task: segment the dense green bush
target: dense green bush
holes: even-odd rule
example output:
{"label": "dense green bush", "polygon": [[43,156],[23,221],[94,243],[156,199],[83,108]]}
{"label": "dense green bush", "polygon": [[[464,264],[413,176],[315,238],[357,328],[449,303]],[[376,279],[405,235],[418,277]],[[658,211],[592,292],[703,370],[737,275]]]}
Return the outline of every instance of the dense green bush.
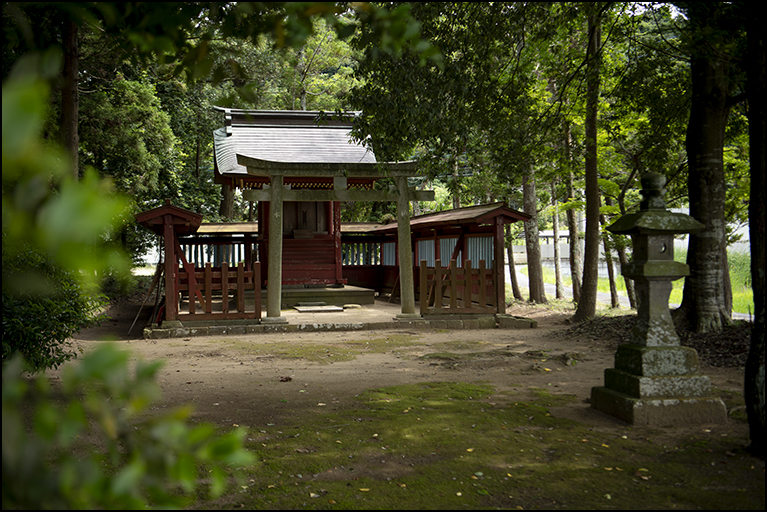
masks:
{"label": "dense green bush", "polygon": [[23,360],[17,354],[2,366],[2,509],[131,509],[181,507],[190,505],[201,489],[207,488],[211,497],[220,496],[233,482],[230,477],[239,467],[254,464],[254,457],[241,446],[247,431],[243,427],[220,435],[212,425],[192,426],[187,422],[192,409],[185,407],[160,415],[148,414],[150,406],[160,394],[155,375],[161,366],[159,362],[129,364],[129,354],[110,345],[101,345],[64,369],[59,389],[53,390],[47,377],[42,374],[31,380],[23,375]]}
{"label": "dense green bush", "polygon": [[4,242],[3,256],[2,315],[2,363],[6,362],[14,353],[19,352],[34,370],[54,368],[77,355],[69,338],[81,328],[97,324],[102,317],[97,313],[103,304],[102,297],[85,294],[79,279],[69,271],[65,271],[40,252],[33,250],[22,250],[6,251]]}

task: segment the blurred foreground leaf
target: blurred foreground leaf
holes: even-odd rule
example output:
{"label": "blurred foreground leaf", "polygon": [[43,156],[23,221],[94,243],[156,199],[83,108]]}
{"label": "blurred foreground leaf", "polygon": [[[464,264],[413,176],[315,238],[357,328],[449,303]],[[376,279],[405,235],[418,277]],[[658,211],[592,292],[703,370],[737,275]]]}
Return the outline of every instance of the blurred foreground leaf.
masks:
{"label": "blurred foreground leaf", "polygon": [[240,428],[221,435],[210,425],[194,426],[187,423],[191,410],[182,407],[161,416],[148,416],[149,404],[159,396],[159,388],[155,380],[162,363],[140,363],[131,372],[128,354],[110,345],[102,345],[65,370],[62,379],[60,393],[53,390],[44,375],[30,380],[23,375],[23,360],[17,356],[3,367],[2,408],[3,420],[2,443],[3,508],[116,508],[177,507],[188,506],[195,497],[202,480],[209,481],[208,494],[215,498],[231,485],[230,469],[253,464],[254,458],[242,445],[246,431]]}

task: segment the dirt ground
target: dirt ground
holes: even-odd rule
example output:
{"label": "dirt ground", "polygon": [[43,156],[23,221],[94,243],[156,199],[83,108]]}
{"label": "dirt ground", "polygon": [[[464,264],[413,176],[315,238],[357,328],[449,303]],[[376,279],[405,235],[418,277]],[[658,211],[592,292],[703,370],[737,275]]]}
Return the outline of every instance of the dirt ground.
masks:
{"label": "dirt ground", "polygon": [[[141,303],[123,300],[106,312],[110,318],[99,326],[80,332],[74,343],[86,351],[102,340],[112,340],[144,360],[164,359],[166,363],[158,376],[163,398],[155,407],[162,409],[190,403],[196,408],[192,419],[214,423],[224,427],[235,424],[253,427],[288,423],[307,408],[323,407],[337,409],[353,406],[353,397],[367,389],[430,381],[480,382],[494,386],[498,391],[522,393],[531,388],[546,389],[552,394],[574,394],[578,399],[551,410],[553,415],[585,423],[601,431],[623,432],[628,425],[589,407],[591,387],[604,385],[603,369],[612,367],[616,341],[608,329],[573,333],[566,321],[573,311],[523,305],[510,308],[508,313],[537,320],[538,328],[521,330],[446,330],[431,332],[404,329],[400,330],[216,336],[151,340],[141,339],[141,318],[130,336],[126,335]],[[748,426],[743,420],[742,406],[725,400],[735,413],[726,424],[652,429],[653,437],[681,438],[703,432],[742,440],[747,444]],[[701,363],[701,373],[709,376],[716,393],[738,398],[742,395],[743,369],[739,367],[714,367]],[[347,360],[338,360],[337,356],[353,349],[356,355]],[[291,350],[301,351],[300,358],[293,358]]]}

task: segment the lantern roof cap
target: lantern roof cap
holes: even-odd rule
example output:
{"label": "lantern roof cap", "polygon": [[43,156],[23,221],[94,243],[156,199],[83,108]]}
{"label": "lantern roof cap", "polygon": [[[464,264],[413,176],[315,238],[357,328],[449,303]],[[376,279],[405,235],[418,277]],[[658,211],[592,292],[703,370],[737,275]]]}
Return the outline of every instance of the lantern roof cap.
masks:
{"label": "lantern roof cap", "polygon": [[641,178],[643,200],[640,204],[640,211],[623,216],[607,228],[611,233],[630,235],[667,235],[692,233],[704,229],[704,225],[688,215],[669,211],[663,198],[665,191],[664,186],[666,182],[665,176],[657,173],[646,173]]}

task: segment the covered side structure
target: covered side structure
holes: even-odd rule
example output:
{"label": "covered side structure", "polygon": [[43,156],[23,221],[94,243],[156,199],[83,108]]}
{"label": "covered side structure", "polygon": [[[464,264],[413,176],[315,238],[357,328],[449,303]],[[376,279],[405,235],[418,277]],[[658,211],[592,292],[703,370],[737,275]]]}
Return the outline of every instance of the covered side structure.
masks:
{"label": "covered side structure", "polygon": [[[418,274],[425,269],[433,269],[444,274],[453,265],[456,273],[471,266],[475,271],[483,266],[493,275],[487,275],[487,282],[493,284],[489,290],[477,290],[473,302],[480,304],[479,310],[484,309],[485,301],[477,299],[481,292],[486,292],[487,303],[492,305],[496,313],[505,314],[504,225],[518,221],[527,222],[531,216],[508,207],[503,203],[492,203],[417,216],[410,219],[412,251],[415,264],[414,273]],[[400,280],[402,263],[398,258],[397,242],[397,227],[392,224],[359,223],[342,226],[343,231],[345,274],[351,284],[368,286],[395,296],[404,285]],[[414,284],[421,303],[421,313],[425,315],[429,304],[435,304],[435,289],[425,290],[422,281],[418,278]],[[456,308],[454,303],[450,309],[454,312]],[[455,298],[454,290],[451,294],[451,300]],[[476,308],[464,307],[467,311]]]}

